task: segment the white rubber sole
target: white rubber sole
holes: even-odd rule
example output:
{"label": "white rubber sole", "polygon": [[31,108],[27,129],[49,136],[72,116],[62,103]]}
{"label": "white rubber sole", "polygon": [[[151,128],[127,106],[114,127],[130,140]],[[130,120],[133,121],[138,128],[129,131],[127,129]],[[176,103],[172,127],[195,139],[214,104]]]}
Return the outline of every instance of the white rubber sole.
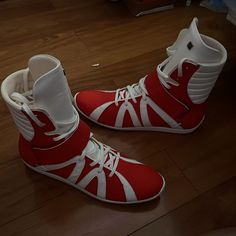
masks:
{"label": "white rubber sole", "polygon": [[61,177],[48,172],[43,171],[31,166],[23,160],[22,160],[26,166],[33,170],[34,171],[41,174],[52,178],[56,180],[60,181],[69,185],[81,191],[87,195],[96,199],[103,202],[115,204],[125,204],[123,205],[131,204],[135,204],[144,203],[155,199],[160,196],[164,189],[166,184],[165,185],[165,180],[163,176],[161,175],[163,181],[163,185],[159,193],[156,195],[150,198],[142,200],[137,201],[133,201],[125,202],[108,200],[101,198],[89,192],[75,184],[68,181]]}
{"label": "white rubber sole", "polygon": [[187,134],[195,131],[203,122],[205,117],[202,118],[198,125],[190,129],[169,128],[167,127],[153,127],[155,126],[149,127],[115,127],[106,125],[94,120],[90,117],[83,113],[78,107],[76,103],[76,94],[74,97],[74,104],[79,113],[91,121],[97,124],[106,128],[107,128],[120,131],[150,131],[161,132],[179,134]]}

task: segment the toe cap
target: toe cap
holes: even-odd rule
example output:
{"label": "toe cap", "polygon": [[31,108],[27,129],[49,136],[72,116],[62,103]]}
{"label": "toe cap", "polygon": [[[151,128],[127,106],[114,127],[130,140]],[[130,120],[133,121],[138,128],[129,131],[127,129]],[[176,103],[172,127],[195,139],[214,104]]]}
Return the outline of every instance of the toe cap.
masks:
{"label": "toe cap", "polygon": [[142,201],[154,199],[154,198],[158,197],[164,188],[165,184],[164,178],[157,172],[151,168],[146,166],[142,164],[134,164],[132,163],[124,162],[119,166],[119,170],[127,180],[134,191],[136,196],[136,201]]}

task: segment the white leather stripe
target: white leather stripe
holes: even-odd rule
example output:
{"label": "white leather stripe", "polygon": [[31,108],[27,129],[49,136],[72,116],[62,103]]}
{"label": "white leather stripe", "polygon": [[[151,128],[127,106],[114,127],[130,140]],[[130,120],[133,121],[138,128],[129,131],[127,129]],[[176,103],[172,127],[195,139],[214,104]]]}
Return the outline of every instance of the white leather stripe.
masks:
{"label": "white leather stripe", "polygon": [[208,78],[204,77],[206,78],[194,77],[192,77],[189,82],[189,84],[203,84],[207,83],[206,84],[215,82],[218,77],[217,75],[216,77],[212,77]]}
{"label": "white leather stripe", "polygon": [[17,127],[19,131],[27,141],[31,141],[34,136],[34,130],[30,122],[26,116],[22,113],[22,111],[14,107],[10,106],[8,106],[8,107]]}
{"label": "white leather stripe", "polygon": [[146,101],[147,105],[148,105],[163,119],[169,126],[173,128],[177,128],[182,129],[182,127],[172,118],[163,110],[155,103],[148,97],[145,99],[147,99]]}
{"label": "white leather stripe", "polygon": [[75,156],[75,157],[65,162],[57,164],[53,164],[45,165],[37,166],[36,168],[43,171],[50,171],[60,169],[65,167],[69,165],[74,163],[79,160],[80,156]]}
{"label": "white leather stripe", "polygon": [[214,86],[214,85],[216,81],[214,80],[215,81],[200,83],[199,81],[195,83],[195,81],[193,82],[192,80],[192,82],[188,84],[188,89],[194,89],[203,88],[204,86],[208,86],[206,87],[210,86]]}
{"label": "white leather stripe", "polygon": [[207,94],[208,95],[211,91],[212,87],[207,87],[203,88],[198,88],[192,89],[188,88],[188,93],[192,95],[191,96],[202,94]]}
{"label": "white leather stripe", "polygon": [[130,112],[129,113],[134,126],[136,127],[141,126],[141,124],[132,105],[132,104],[128,102],[127,104],[125,103],[124,103],[121,105],[116,118],[115,125],[117,127],[122,127],[125,114],[126,111]]}
{"label": "white leather stripe", "polygon": [[208,95],[204,95],[203,97],[203,95],[199,95],[199,98],[196,94],[195,98],[193,95],[192,100],[193,98],[195,102],[193,103],[198,104],[200,104],[206,101],[208,97]]}
{"label": "white leather stripe", "polygon": [[110,102],[104,103],[104,104],[96,108],[90,115],[91,118],[97,121],[106,108],[108,107],[113,103],[115,102],[112,101]]}
{"label": "white leather stripe", "polygon": [[129,163],[136,164],[143,164],[135,160],[126,158],[125,157],[121,157],[119,158]]}
{"label": "white leather stripe", "polygon": [[89,172],[78,184],[80,187],[85,188],[86,188],[91,181],[96,177],[97,177],[98,181],[97,188],[97,195],[103,198],[107,197],[106,196],[106,177],[104,171],[102,171],[99,173],[98,174],[99,168],[95,168]]}
{"label": "white leather stripe", "polygon": [[[225,62],[218,62],[220,63],[215,63],[212,65],[201,64],[201,65],[198,70],[197,70],[189,81],[187,91],[189,96],[191,100],[194,104],[200,104],[206,101],[210,93],[213,88],[218,77],[223,67],[224,63]],[[222,54],[226,53],[222,47]],[[222,56],[226,58],[226,55],[222,55]]]}
{"label": "white leather stripe", "polygon": [[85,176],[83,178],[78,184],[80,187],[85,188],[86,188],[89,183],[96,177],[98,177],[98,174],[99,168],[95,168],[93,169]]}
{"label": "white leather stripe", "polygon": [[73,170],[68,178],[69,181],[73,183],[77,183],[76,182],[81,174],[84,168],[85,164],[85,159],[84,159],[80,161],[77,161],[75,166]]}
{"label": "white leather stripe", "polygon": [[191,96],[195,99],[202,99],[206,97],[207,96],[209,95],[207,94],[196,94]]}
{"label": "white leather stripe", "polygon": [[[152,125],[150,121],[147,109],[147,105],[148,105],[172,128],[183,128],[172,118],[163,110],[158,106],[148,97],[147,97],[145,101],[141,98],[140,104],[141,118],[144,125],[145,126],[150,126]],[[128,111],[134,126],[136,127],[140,127],[142,126],[134,109],[133,105],[129,102],[125,103],[125,101],[120,107],[119,111],[118,111],[115,123],[115,127],[122,127],[124,119],[125,113],[127,111]],[[102,105],[96,108],[90,115],[91,119],[98,120],[101,115],[105,110],[107,107],[114,103],[114,101],[110,101],[112,102],[105,103]]]}
{"label": "white leather stripe", "polygon": [[135,193],[133,189],[129,183],[125,178],[125,177],[120,174],[121,173],[116,172],[115,173],[119,179],[121,183],[122,183],[126,198],[127,201],[133,201],[137,200],[136,194]]}
{"label": "white leather stripe", "polygon": [[201,64],[200,68],[197,71],[198,74],[219,74],[221,71],[224,65],[224,62],[220,64],[211,65],[209,66],[210,65],[205,65]]}
{"label": "white leather stripe", "polygon": [[127,105],[124,104],[126,103],[122,103],[122,105],[120,107],[119,111],[118,111],[115,123],[116,128],[117,127],[122,127],[124,116],[125,113],[127,109]]}
{"label": "white leather stripe", "polygon": [[147,106],[146,101],[145,101],[142,99],[141,98],[140,104],[141,118],[144,126],[148,127],[152,125],[149,119],[147,108]]}
{"label": "white leather stripe", "polygon": [[[194,77],[192,77],[189,81],[187,91],[190,98],[192,102],[196,104],[200,104],[205,101],[206,101],[210,93],[214,86],[219,74],[212,76],[214,77],[209,77],[208,74],[204,74],[204,75],[199,77],[199,74],[196,74],[195,72]],[[196,98],[198,97],[202,98],[200,99]]]}
{"label": "white leather stripe", "polygon": [[197,104],[204,103],[202,102],[206,101],[206,99],[207,99],[209,94],[200,94],[198,95],[192,95],[191,97],[195,102]]}
{"label": "white leather stripe", "polygon": [[103,170],[100,174],[99,172],[98,179],[97,193],[97,197],[98,196],[102,198],[106,198],[106,176]]}
{"label": "white leather stripe", "polygon": [[194,77],[198,77],[202,78],[207,77],[213,77],[219,75],[219,72],[221,69],[218,71],[219,70],[215,70],[211,72],[202,71],[198,70],[194,73]]}
{"label": "white leather stripe", "polygon": [[29,132],[32,131],[32,126],[29,126],[28,122],[27,122],[23,120],[22,121],[19,119],[17,120],[15,120],[15,122],[17,125],[21,125],[21,128]]}

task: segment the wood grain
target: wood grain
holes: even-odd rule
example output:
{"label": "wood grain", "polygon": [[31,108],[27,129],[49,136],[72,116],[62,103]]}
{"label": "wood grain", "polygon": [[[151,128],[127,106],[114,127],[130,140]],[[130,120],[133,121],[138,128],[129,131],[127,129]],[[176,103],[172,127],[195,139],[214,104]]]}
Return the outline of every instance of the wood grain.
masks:
{"label": "wood grain", "polygon": [[[166,190],[160,199],[146,204],[131,206],[117,206],[101,203],[63,184],[28,170],[20,160],[17,150],[18,134],[10,115],[4,103],[0,97],[0,203],[0,235],[126,235],[132,233],[139,235],[195,235],[220,226],[236,226],[235,215],[235,184],[236,162],[235,134],[236,126],[236,97],[235,92],[236,28],[226,20],[224,14],[211,12],[194,4],[188,8],[179,6],[173,10],[138,18],[133,17],[121,2],[115,4],[102,0],[79,1],[75,0],[13,0],[0,2],[0,78],[1,82],[8,74],[25,67],[30,56],[40,53],[51,54],[59,58],[63,63],[72,92],[89,88],[112,89],[136,82],[148,72],[155,70],[156,65],[166,58],[165,48],[173,43],[181,29],[188,26],[195,15],[199,18],[201,32],[215,38],[224,44],[228,51],[228,61],[210,97],[206,119],[201,127],[193,134],[185,135],[166,134],[155,132],[117,132],[100,127],[86,120],[97,138],[135,159],[140,160],[158,170],[164,175],[167,181]],[[96,63],[100,63],[99,67],[91,67]],[[205,213],[209,204],[209,212]]]}
{"label": "wood grain", "polygon": [[[235,189],[236,181],[235,177],[227,181],[213,189],[203,194],[195,199],[158,220],[150,224],[134,233],[129,235],[136,236],[148,235],[151,236],[158,235],[169,236],[176,235],[174,236],[190,235],[194,236],[201,235],[206,232],[216,229],[226,228],[230,227],[235,226],[236,208],[236,187]],[[218,234],[221,235],[236,235],[234,234]],[[211,234],[214,235],[219,235],[217,234]]]}

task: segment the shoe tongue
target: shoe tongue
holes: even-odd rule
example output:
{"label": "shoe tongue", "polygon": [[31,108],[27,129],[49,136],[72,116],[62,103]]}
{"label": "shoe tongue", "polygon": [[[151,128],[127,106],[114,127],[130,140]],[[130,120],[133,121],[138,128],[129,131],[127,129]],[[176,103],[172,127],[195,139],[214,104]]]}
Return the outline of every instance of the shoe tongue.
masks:
{"label": "shoe tongue", "polygon": [[71,95],[65,75],[62,67],[60,61],[53,57],[48,55],[38,55],[33,57],[29,59],[28,65],[31,77],[34,81],[33,89],[34,107],[45,110],[56,123],[66,123],[70,122],[75,119],[75,116],[71,99]]}
{"label": "shoe tongue", "polygon": [[199,34],[197,26],[198,20],[197,18],[194,18],[189,28],[186,30],[182,39],[178,44],[176,50],[172,56],[171,56],[169,61],[166,65],[163,71],[164,73],[169,75],[177,66],[181,59],[186,58],[197,63],[207,63],[216,62],[220,60],[220,51],[206,44],[203,40],[202,36]]}
{"label": "shoe tongue", "polygon": [[93,160],[94,161],[98,161],[98,158],[100,158],[99,154],[100,148],[96,141],[92,139],[90,139],[86,147],[86,153],[88,154],[89,158]]}
{"label": "shoe tongue", "polygon": [[95,147],[96,147],[94,142],[90,140],[89,141],[86,148],[88,154],[93,154],[95,151]]}

